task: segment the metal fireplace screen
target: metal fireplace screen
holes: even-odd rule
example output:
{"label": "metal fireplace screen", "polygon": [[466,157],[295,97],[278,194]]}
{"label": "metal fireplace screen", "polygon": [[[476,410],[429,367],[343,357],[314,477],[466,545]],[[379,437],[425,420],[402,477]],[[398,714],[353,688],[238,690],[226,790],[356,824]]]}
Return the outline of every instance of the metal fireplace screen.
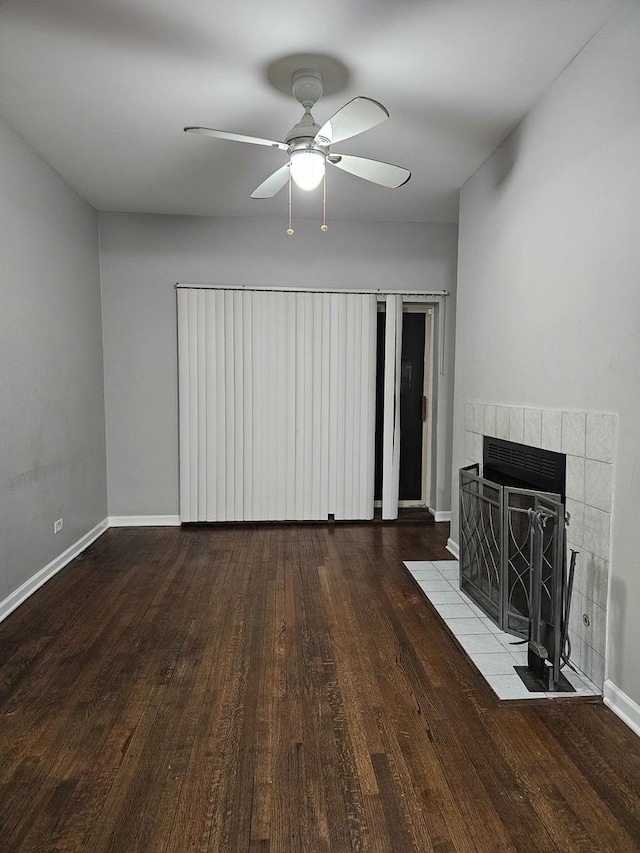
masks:
{"label": "metal fireplace screen", "polygon": [[[500,629],[524,638],[529,638],[531,606],[539,603],[532,597],[540,595],[539,607],[542,625],[555,626],[555,636],[545,637],[550,650],[561,641],[559,628],[563,619],[564,534],[565,514],[559,495],[501,485],[479,476],[479,464],[460,469],[460,586],[496,624]],[[532,570],[535,563],[539,568],[539,579]],[[542,555],[534,553],[534,548],[539,548]]]}

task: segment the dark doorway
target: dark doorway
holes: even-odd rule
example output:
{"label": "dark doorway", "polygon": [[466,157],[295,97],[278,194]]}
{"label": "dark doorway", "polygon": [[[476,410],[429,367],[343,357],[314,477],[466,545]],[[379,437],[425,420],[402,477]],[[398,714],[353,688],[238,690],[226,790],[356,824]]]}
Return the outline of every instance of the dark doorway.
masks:
{"label": "dark doorway", "polygon": [[400,416],[400,477],[399,500],[421,501],[422,497],[423,418],[424,375],[425,353],[425,313],[403,313],[403,325],[401,365]]}
{"label": "dark doorway", "polygon": [[[425,312],[403,312],[400,401],[400,469],[399,500],[417,502],[423,501],[422,485],[423,477],[424,380],[425,356]],[[376,441],[375,500],[382,500],[383,416],[384,380],[385,314],[381,311],[378,316],[377,342]]]}

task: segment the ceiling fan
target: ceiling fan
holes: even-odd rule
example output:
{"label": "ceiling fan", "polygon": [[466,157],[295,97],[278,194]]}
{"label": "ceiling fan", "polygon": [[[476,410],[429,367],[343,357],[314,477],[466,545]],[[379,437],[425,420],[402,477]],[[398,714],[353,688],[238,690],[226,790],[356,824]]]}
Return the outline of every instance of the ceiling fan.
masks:
{"label": "ceiling fan", "polygon": [[301,119],[286,135],[284,141],[280,141],[228,132],[205,127],[184,127],[185,132],[205,135],[227,140],[275,148],[287,153],[290,160],[264,180],[251,194],[251,198],[269,198],[275,196],[292,179],[302,190],[314,190],[324,178],[326,162],[362,179],[390,188],[397,188],[409,180],[411,172],[406,168],[367,158],[333,152],[331,146],[374,127],[389,117],[387,110],[378,102],[366,97],[356,97],[343,106],[322,126],[317,125],[310,111],[323,93],[322,73],[309,69],[301,69],[292,74],[293,95],[305,109]]}

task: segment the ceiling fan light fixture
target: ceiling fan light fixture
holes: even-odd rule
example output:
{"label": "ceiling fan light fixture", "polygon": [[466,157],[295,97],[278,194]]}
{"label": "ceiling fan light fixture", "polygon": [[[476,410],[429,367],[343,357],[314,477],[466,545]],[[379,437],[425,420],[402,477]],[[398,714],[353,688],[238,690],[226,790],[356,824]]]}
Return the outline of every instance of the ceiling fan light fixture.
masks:
{"label": "ceiling fan light fixture", "polygon": [[290,172],[292,178],[300,189],[307,191],[317,188],[323,179],[325,171],[325,155],[322,151],[310,149],[302,149],[300,150],[292,151],[290,157]]}

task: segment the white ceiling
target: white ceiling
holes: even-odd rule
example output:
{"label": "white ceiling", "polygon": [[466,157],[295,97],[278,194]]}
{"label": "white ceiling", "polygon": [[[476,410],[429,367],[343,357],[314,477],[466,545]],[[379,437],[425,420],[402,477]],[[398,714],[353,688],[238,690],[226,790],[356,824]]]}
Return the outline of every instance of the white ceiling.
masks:
{"label": "white ceiling", "polygon": [[[615,9],[617,0],[320,0],[316,3],[264,0],[1,0],[0,5],[0,115],[89,202],[100,210],[233,216],[285,216],[286,190],[271,200],[250,200],[249,193],[287,158],[284,152],[184,134],[182,127],[196,124],[278,139],[301,117],[299,103],[268,85],[265,71],[273,60],[292,53],[311,52],[330,54],[346,65],[351,76],[344,91],[322,98],[313,113],[320,125],[352,96],[365,95],[384,103],[392,117],[381,125],[339,145],[339,151],[385,160],[411,168],[411,181],[397,190],[382,189],[332,168],[326,181],[330,219],[455,222],[458,190]],[[298,215],[319,215],[321,191],[294,199]]]}

